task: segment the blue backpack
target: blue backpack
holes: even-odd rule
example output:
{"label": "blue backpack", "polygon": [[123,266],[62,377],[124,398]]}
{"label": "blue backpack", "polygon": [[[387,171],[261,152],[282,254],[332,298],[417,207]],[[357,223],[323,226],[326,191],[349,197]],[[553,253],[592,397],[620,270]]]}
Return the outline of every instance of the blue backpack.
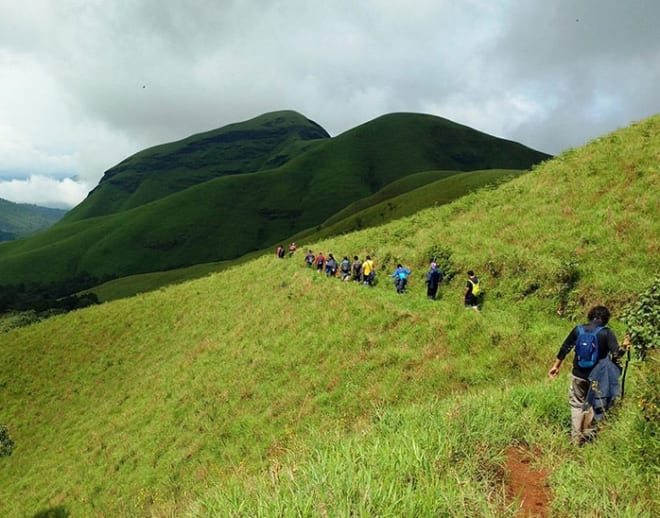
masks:
{"label": "blue backpack", "polygon": [[603,326],[599,326],[593,331],[586,331],[582,325],[577,326],[578,336],[575,347],[575,352],[578,366],[582,368],[592,368],[599,360],[598,334],[603,328]]}

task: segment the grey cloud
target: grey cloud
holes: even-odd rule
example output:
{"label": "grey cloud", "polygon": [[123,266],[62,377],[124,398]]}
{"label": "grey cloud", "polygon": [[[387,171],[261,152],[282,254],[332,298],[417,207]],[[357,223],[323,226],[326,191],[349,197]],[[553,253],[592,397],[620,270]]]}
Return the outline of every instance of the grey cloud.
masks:
{"label": "grey cloud", "polygon": [[[417,111],[431,113],[549,152],[555,153],[658,111],[660,55],[655,21],[659,19],[660,4],[650,0],[631,2],[585,0],[544,2],[471,0],[361,1],[338,0],[333,2],[242,0],[180,2],[173,0],[128,0],[123,2],[31,0],[23,7],[0,5],[0,64],[9,76],[0,86],[0,110],[8,114],[0,124],[0,132],[40,153],[34,172],[50,174],[42,150],[54,149],[51,161],[70,162],[73,173],[93,184],[107,168],[139,149],[280,109],[297,109],[335,135],[389,111]],[[19,161],[20,145],[9,148],[0,141],[0,169],[11,170],[10,152]],[[32,78],[21,98],[15,85]],[[21,68],[25,77],[15,75],[15,62],[32,64]]]}

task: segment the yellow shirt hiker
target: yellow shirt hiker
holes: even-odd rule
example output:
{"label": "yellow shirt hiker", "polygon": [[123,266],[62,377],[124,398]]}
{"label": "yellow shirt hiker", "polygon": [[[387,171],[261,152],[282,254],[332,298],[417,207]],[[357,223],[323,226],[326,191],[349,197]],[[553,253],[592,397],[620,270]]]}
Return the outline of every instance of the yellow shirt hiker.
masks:
{"label": "yellow shirt hiker", "polygon": [[367,256],[365,260],[362,265],[362,270],[364,285],[373,286],[373,282],[375,277],[375,266],[373,261],[370,256]]}

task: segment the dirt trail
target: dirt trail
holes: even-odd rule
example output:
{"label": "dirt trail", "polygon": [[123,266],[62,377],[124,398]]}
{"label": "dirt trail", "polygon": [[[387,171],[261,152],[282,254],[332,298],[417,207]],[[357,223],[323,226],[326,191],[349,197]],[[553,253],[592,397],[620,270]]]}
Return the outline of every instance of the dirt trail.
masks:
{"label": "dirt trail", "polygon": [[546,517],[550,516],[549,504],[552,496],[547,481],[547,473],[542,470],[533,469],[530,465],[533,458],[533,453],[518,447],[513,447],[506,450],[505,480],[507,495],[510,501],[518,500],[519,510],[515,515],[519,517]]}

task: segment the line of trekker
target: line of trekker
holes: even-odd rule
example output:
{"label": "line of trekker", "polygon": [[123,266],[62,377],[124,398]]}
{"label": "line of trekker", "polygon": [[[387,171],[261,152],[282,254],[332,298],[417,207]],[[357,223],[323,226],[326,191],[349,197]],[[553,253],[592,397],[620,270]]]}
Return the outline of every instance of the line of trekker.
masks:
{"label": "line of trekker", "polygon": [[[343,281],[352,281],[368,286],[373,286],[376,278],[376,271],[373,259],[368,254],[363,261],[356,255],[351,260],[346,256],[339,262],[331,252],[326,256],[320,251],[317,255],[310,249],[305,256],[305,264],[310,268],[315,268],[318,273],[324,273],[329,277],[338,277]],[[465,307],[479,310],[481,291],[479,280],[472,270],[467,272],[468,276],[464,294],[464,303]],[[444,273],[438,268],[436,261],[431,261],[425,280],[427,291],[427,299],[436,300],[438,288],[444,277]],[[401,295],[406,292],[409,278],[412,273],[410,269],[399,263],[394,271],[390,276],[393,280],[396,292]],[[281,244],[277,249],[277,254],[279,258],[284,258],[284,248]],[[292,243],[289,248],[289,255],[292,256],[296,249],[296,244]]]}

